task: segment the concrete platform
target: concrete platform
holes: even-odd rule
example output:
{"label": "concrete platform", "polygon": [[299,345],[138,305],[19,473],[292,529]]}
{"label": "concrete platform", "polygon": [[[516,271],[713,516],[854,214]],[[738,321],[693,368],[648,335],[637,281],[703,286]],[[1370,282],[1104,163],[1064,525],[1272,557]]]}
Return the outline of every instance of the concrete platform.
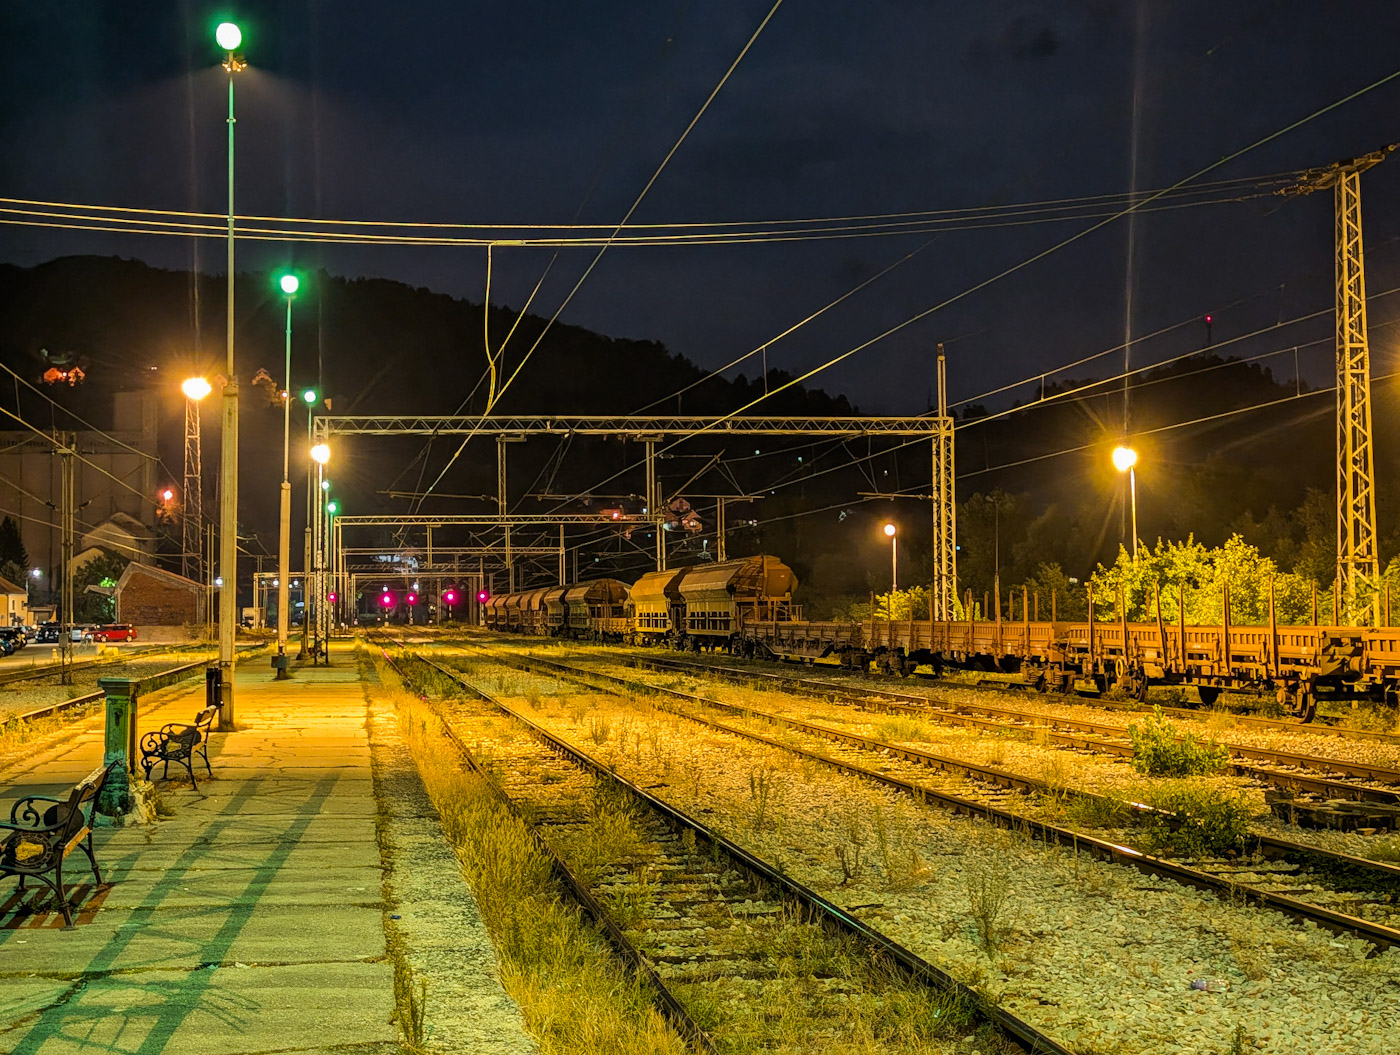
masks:
{"label": "concrete platform", "polygon": [[[386,937],[385,891],[394,887],[394,861],[381,853],[381,827],[403,804],[378,801],[375,781],[399,795],[422,789],[391,724],[379,713],[373,749],[368,731],[374,706],[348,646],[340,646],[331,668],[300,668],[291,680],[276,683],[262,664],[240,666],[237,681],[237,731],[210,736],[211,776],[197,769],[198,789],[185,779],[156,782],[164,817],[151,825],[99,829],[94,842],[104,881],[97,888],[81,854],[70,856],[69,881],[83,883],[75,930],[66,931],[43,890],[18,893],[12,880],[0,888],[0,1051],[33,1055],[78,1052],[190,1053],[232,1055],[280,1052],[398,1052],[393,973]],[[457,1007],[430,998],[428,1050],[455,1050],[463,1011],[471,1016],[472,1052],[512,1054],[532,1051],[514,1005],[499,987],[493,951],[425,797],[413,799],[418,837],[438,844],[436,874],[401,886],[422,891],[410,914],[447,913],[455,958],[434,938],[418,959],[439,963],[428,992],[454,996]],[[102,721],[99,717],[22,758],[0,761],[0,811],[21,794],[64,792],[101,762]],[[203,702],[203,682],[191,681],[141,699],[138,730],[191,719]]]}

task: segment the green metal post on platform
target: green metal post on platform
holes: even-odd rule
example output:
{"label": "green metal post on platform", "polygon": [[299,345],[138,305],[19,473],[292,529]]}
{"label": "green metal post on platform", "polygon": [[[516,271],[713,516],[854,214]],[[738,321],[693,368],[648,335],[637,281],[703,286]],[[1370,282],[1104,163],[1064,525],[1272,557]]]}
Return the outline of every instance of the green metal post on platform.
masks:
{"label": "green metal post on platform", "polygon": [[99,678],[98,683],[105,695],[105,733],[103,762],[105,767],[115,761],[120,763],[112,771],[104,787],[97,806],[99,811],[110,816],[120,816],[129,812],[136,802],[132,787],[132,769],[136,744],[137,681],[126,678]]}

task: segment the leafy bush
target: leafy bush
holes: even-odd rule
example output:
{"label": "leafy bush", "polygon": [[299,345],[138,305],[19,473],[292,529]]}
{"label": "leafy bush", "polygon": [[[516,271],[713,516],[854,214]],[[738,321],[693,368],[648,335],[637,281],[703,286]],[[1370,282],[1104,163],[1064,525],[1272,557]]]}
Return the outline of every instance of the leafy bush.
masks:
{"label": "leafy bush", "polygon": [[1137,772],[1150,776],[1182,776],[1207,775],[1220,771],[1229,761],[1229,749],[1212,741],[1203,744],[1193,735],[1182,736],[1175,725],[1163,717],[1160,707],[1154,707],[1153,714],[1140,725],[1135,722],[1128,725],[1127,729],[1134,751],[1132,765]]}
{"label": "leafy bush", "polygon": [[1249,808],[1245,795],[1201,781],[1163,781],[1147,789],[1143,797],[1147,804],[1172,815],[1151,822],[1147,834],[1148,849],[1185,857],[1219,855],[1241,850],[1249,836]]}

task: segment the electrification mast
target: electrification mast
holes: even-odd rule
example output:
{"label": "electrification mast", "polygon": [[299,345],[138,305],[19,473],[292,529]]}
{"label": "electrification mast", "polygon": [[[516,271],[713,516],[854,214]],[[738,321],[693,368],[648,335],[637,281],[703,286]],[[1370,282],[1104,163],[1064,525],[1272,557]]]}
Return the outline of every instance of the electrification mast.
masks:
{"label": "electrification mast", "polygon": [[946,366],[943,345],[940,341],[938,348],[937,376],[938,388],[938,414],[933,442],[933,479],[934,489],[933,528],[933,592],[931,614],[936,621],[951,621],[953,617],[953,602],[957,589],[956,552],[956,513],[954,483],[954,419],[947,413]]}
{"label": "electrification mast", "polygon": [[1287,193],[1304,194],[1331,187],[1334,191],[1336,232],[1336,314],[1338,502],[1336,585],[1340,598],[1338,609],[1347,624],[1374,625],[1378,622],[1378,596],[1376,590],[1379,574],[1375,504],[1375,482],[1370,401],[1370,372],[1366,317],[1364,266],[1359,175],[1382,161],[1398,144],[1309,173]]}
{"label": "electrification mast", "polygon": [[202,463],[200,404],[193,398],[187,398],[184,437],[184,494],[182,528],[182,575],[199,582],[204,582],[203,561]]}

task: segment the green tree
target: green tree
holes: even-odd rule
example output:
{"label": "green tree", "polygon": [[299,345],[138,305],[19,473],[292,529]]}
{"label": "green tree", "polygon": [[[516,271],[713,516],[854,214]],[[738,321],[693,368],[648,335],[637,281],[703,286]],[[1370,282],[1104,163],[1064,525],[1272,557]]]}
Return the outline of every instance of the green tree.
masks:
{"label": "green tree", "polygon": [[1130,621],[1149,622],[1158,618],[1154,598],[1159,595],[1163,622],[1177,622],[1184,601],[1187,624],[1220,625],[1225,585],[1230,587],[1231,623],[1261,625],[1268,622],[1269,590],[1273,583],[1277,622],[1297,625],[1311,621],[1312,582],[1296,574],[1279,571],[1274,561],[1261,556],[1257,548],[1235,533],[1221,547],[1207,548],[1190,536],[1183,542],[1159,542],[1136,560],[1121,546],[1117,561],[1109,568],[1100,565],[1092,578],[1096,619],[1121,619],[1120,597]]}
{"label": "green tree", "polygon": [[115,598],[87,591],[87,586],[114,587],[130,561],[105,550],[100,556],[92,558],[76,569],[73,576],[74,618],[75,622],[111,622],[115,617]]}
{"label": "green tree", "polygon": [[11,516],[5,516],[0,522],[0,575],[18,585],[23,585],[29,572],[29,558],[17,523]]}

